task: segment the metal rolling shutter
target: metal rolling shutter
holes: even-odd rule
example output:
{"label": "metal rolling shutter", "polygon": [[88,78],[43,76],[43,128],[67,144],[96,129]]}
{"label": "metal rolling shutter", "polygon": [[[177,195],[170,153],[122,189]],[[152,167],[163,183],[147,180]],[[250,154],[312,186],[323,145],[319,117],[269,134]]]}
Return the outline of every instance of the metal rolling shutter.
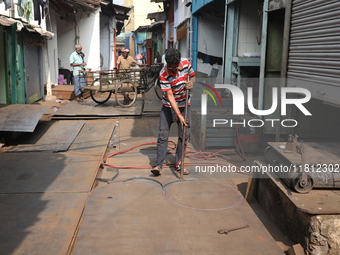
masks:
{"label": "metal rolling shutter", "polygon": [[287,86],[305,87],[311,91],[313,97],[321,100],[340,104],[340,0],[293,0],[292,10],[291,25],[288,60]]}

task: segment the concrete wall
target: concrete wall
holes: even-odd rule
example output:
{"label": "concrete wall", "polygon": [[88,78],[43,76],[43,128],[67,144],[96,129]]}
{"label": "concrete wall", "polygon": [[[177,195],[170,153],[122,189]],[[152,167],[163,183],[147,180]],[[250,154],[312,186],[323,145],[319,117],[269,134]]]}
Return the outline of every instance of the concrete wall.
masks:
{"label": "concrete wall", "polygon": [[190,6],[188,7],[185,6],[186,2],[187,1],[179,0],[178,0],[177,5],[177,10],[175,10],[175,17],[177,16],[177,18],[175,18],[175,24],[176,27],[188,18],[189,18],[191,13],[190,10],[191,10]]}
{"label": "concrete wall", "polygon": [[177,47],[178,49],[181,53],[181,57],[186,58],[190,57],[188,56],[187,47],[187,40],[183,38],[184,39],[179,40],[177,43]]}
{"label": "concrete wall", "polygon": [[[76,43],[76,24],[72,21],[61,19],[57,16],[56,18],[58,34],[56,52],[54,52],[54,58],[59,58],[60,67],[72,70],[72,67],[70,66],[69,59],[70,54],[76,49],[74,47]],[[83,46],[84,50],[86,50],[87,49]],[[87,59],[87,53],[85,59]],[[81,40],[80,38],[80,43],[82,43]]]}
{"label": "concrete wall", "polygon": [[[216,20],[216,17],[211,16],[206,14],[199,18],[198,25],[198,51],[208,55],[218,57],[222,57],[223,49],[223,43],[224,31],[223,26],[224,20]],[[203,63],[203,59],[197,59],[197,71],[209,75],[211,74],[212,68],[218,69],[219,70],[216,82],[222,82],[222,71],[221,73],[222,66],[217,64],[211,65],[208,63]]]}
{"label": "concrete wall", "polygon": [[57,55],[61,62],[61,64],[64,68],[72,70],[72,67],[70,66],[69,59],[70,54],[75,50],[74,45],[79,42],[82,45],[85,56],[85,61],[87,64],[86,68],[90,68],[97,71],[100,67],[100,14],[98,10],[92,13],[78,13],[75,18],[75,21],[69,20],[60,19],[56,18],[57,22],[58,31],[57,48]]}
{"label": "concrete wall", "polygon": [[[56,14],[54,10],[50,9],[50,21],[51,21],[47,30],[55,34],[51,40],[47,40],[48,58],[49,63],[50,75],[50,80],[51,84],[58,84],[58,38],[57,27],[57,23],[56,19],[58,15]],[[65,64],[65,68],[69,68],[69,65],[68,67],[65,59],[62,64]]]}
{"label": "concrete wall", "polygon": [[114,18],[103,15],[101,15],[100,22],[100,45],[101,61],[102,67],[101,65],[101,70],[106,70],[113,69],[113,64],[114,60],[113,56],[114,38],[113,32],[114,34],[113,28],[117,27],[116,26],[116,22]]}
{"label": "concrete wall", "polygon": [[247,0],[241,0],[240,3],[240,18],[239,27],[238,50],[238,56],[244,56],[244,53],[260,53],[261,51],[260,40],[261,42],[261,24],[260,20],[262,19],[262,15],[259,15],[257,10],[262,11],[262,5],[259,1]]}
{"label": "concrete wall", "polygon": [[[185,22],[190,19],[191,15],[190,9],[191,10],[190,6],[188,7],[187,7],[184,5],[188,2],[182,0],[178,0],[176,7],[177,7],[174,14],[175,16],[175,24],[174,24],[176,28]],[[177,43],[177,48],[180,50],[182,57],[189,58],[188,53],[187,45],[187,41],[189,38],[189,34],[187,34],[187,38],[185,40],[184,38],[180,39]],[[188,21],[188,27],[189,25],[190,21],[189,23]]]}
{"label": "concrete wall", "polygon": [[98,70],[100,67],[100,13],[98,9],[97,11],[91,14],[88,18],[83,20],[83,22],[79,23],[80,35],[80,39],[84,49],[84,53],[88,56],[84,59],[87,63],[87,68]]}
{"label": "concrete wall", "polygon": [[125,33],[130,33],[135,30],[140,26],[149,25],[151,24],[151,20],[147,18],[147,14],[150,13],[156,12],[160,9],[159,8],[158,4],[162,6],[162,3],[151,3],[150,0],[125,0],[124,2],[124,6],[129,7],[133,6],[129,14],[130,18],[126,23],[128,23],[125,29]]}

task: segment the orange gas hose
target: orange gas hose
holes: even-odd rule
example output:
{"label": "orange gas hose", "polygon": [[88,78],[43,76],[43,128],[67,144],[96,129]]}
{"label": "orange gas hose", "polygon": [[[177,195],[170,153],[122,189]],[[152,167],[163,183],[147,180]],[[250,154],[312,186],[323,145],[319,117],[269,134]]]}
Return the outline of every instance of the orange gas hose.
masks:
{"label": "orange gas hose", "polygon": [[[236,153],[230,150],[220,150],[222,151],[214,152],[205,152],[187,151],[185,152],[186,156],[190,159],[199,161],[212,160],[216,160],[220,157],[233,161],[237,162],[241,162],[244,161],[244,158]],[[151,167],[152,166],[119,166],[106,163],[107,159],[119,155],[126,153],[134,149],[142,146],[151,145],[155,145],[158,143],[156,142],[147,142],[149,143],[144,143],[136,145],[125,150],[120,151],[112,154],[103,158],[102,162],[102,166],[103,165],[114,168],[123,169],[147,169]],[[236,155],[237,156],[241,157],[241,160],[236,160],[229,157],[225,155],[222,154],[224,153],[232,153]],[[169,141],[169,145],[168,147],[173,150],[177,149],[176,148],[176,144],[174,142],[170,141]],[[200,165],[211,165],[211,163],[200,163]],[[186,163],[184,165],[186,166],[195,165],[191,163]],[[169,167],[174,166],[174,164],[164,164]],[[171,153],[172,155],[172,152],[168,152]],[[225,164],[220,164],[223,165]]]}

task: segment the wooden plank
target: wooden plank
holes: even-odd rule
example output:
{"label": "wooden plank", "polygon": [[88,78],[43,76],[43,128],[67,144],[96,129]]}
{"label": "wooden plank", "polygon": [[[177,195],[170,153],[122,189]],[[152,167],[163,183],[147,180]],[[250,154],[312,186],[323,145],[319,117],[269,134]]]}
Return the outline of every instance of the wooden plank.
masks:
{"label": "wooden plank", "polygon": [[[59,99],[67,99],[71,100],[75,99],[74,88],[74,86],[72,85],[58,85],[53,88],[52,89],[52,95]],[[90,94],[89,90],[85,90],[84,93],[83,97],[86,98],[87,98],[91,95]]]}

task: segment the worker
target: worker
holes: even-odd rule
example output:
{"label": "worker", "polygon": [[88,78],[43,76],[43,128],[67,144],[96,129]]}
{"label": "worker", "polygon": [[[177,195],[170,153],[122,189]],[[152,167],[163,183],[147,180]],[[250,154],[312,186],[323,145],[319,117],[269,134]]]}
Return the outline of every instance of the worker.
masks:
{"label": "worker", "polygon": [[[184,146],[186,147],[190,132],[191,117],[190,108],[190,100],[186,101],[186,91],[194,87],[193,86],[196,80],[194,71],[188,59],[181,59],[181,54],[176,48],[169,48],[165,55],[166,64],[160,72],[160,82],[163,93],[162,106],[159,123],[159,132],[157,142],[157,151],[156,166],[152,168],[151,172],[156,176],[161,175],[161,172],[167,151],[168,144],[169,132],[172,123],[176,122],[179,130],[178,135],[178,140],[175,158],[175,171],[181,171],[180,167],[182,158],[183,132],[184,125],[187,131],[184,140]],[[184,115],[186,105],[188,108],[188,115],[185,120]],[[184,168],[182,173],[186,175],[190,173],[185,169]]]}

